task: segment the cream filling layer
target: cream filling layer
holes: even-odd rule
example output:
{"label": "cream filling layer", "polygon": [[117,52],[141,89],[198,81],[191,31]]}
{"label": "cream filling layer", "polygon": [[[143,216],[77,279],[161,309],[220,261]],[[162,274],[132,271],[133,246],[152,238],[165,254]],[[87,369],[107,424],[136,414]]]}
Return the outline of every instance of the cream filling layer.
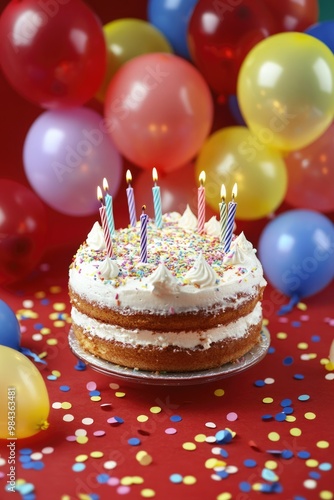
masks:
{"label": "cream filling layer", "polygon": [[229,338],[234,339],[243,338],[247,333],[250,326],[258,324],[262,318],[262,306],[259,302],[251,313],[230,324],[218,326],[214,328],[203,331],[160,332],[156,333],[151,331],[134,329],[130,330],[121,327],[100,322],[83,314],[73,307],[71,312],[72,320],[75,324],[81,327],[88,336],[129,344],[133,347],[142,346],[166,347],[171,346],[176,346],[182,348],[193,349],[200,346],[204,349],[208,349],[214,343]]}

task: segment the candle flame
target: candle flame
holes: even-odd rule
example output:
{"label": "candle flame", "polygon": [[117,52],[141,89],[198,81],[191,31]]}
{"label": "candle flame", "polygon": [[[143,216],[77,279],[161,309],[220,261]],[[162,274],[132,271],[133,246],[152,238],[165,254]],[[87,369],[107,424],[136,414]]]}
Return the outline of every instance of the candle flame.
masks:
{"label": "candle flame", "polygon": [[126,181],[129,185],[132,181],[132,175],[130,170],[127,170],[126,175]]}
{"label": "candle flame", "polygon": [[97,198],[102,204],[103,198],[102,191],[99,185],[97,188]]}
{"label": "candle flame", "polygon": [[105,178],[103,178],[103,190],[107,192],[109,188],[107,179]]}
{"label": "candle flame", "polygon": [[154,167],[152,171],[152,175],[153,181],[154,182],[156,183],[158,180],[158,176],[157,169]]}
{"label": "candle flame", "polygon": [[142,212],[143,214],[146,210],[146,205],[142,205]]}
{"label": "candle flame", "polygon": [[234,200],[237,196],[237,184],[236,182],[233,186],[232,193],[232,199]]}
{"label": "candle flame", "polygon": [[199,176],[199,181],[201,186],[203,186],[205,182],[206,178],[206,176],[205,171],[201,171],[200,175]]}
{"label": "candle flame", "polygon": [[222,184],[221,187],[221,193],[220,191],[221,198],[224,202],[226,198],[226,188],[224,184]]}

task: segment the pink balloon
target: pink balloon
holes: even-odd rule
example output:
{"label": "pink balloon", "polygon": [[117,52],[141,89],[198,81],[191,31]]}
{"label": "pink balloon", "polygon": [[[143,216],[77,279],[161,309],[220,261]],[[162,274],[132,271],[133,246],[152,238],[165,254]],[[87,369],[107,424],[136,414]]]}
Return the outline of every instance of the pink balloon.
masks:
{"label": "pink balloon", "polygon": [[149,169],[155,166],[161,171],[168,172],[185,164],[197,154],[210,131],[213,120],[213,101],[208,85],[198,70],[185,60],[172,54],[152,53],[139,56],[130,61],[120,69],[112,80],[107,91],[105,105],[106,126],[118,149],[125,157],[138,166]]}
{"label": "pink balloon", "polygon": [[25,172],[32,187],[49,206],[62,213],[77,216],[83,216],[98,213],[97,186],[102,186],[104,176],[108,181],[110,194],[114,196],[117,192],[121,181],[122,160],[109,135],[105,132],[103,117],[93,110],[86,108],[75,108],[68,110],[46,111],[35,120],[26,137],[23,151]]}
{"label": "pink balloon", "polygon": [[333,163],[334,153],[334,121],[332,124],[321,137],[306,147],[300,150],[291,152],[285,159],[288,169],[288,188],[285,200],[294,207],[314,209],[323,212],[330,212],[334,210],[334,167]]}
{"label": "pink balloon", "polygon": [[[160,175],[159,171],[158,185],[160,186],[162,210],[163,213],[176,211],[182,214],[186,208],[188,204],[194,214],[197,216],[197,201],[198,181],[195,177],[194,166],[191,162],[175,171]],[[135,178],[133,187],[135,195],[137,213],[139,213],[143,204],[147,206],[147,212],[150,217],[154,218],[154,212],[152,192],[153,183],[152,178],[152,171],[146,170],[139,173],[139,175]],[[206,219],[210,218],[214,213],[208,206],[206,209]]]}

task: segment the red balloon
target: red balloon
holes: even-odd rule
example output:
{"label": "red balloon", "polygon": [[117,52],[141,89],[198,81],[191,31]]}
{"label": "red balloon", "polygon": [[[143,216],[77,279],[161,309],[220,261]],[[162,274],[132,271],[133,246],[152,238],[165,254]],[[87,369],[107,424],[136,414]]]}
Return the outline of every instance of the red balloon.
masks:
{"label": "red balloon", "polygon": [[[163,213],[172,212],[178,212],[182,214],[188,205],[194,214],[197,216],[198,179],[195,176],[194,165],[189,163],[173,172],[166,173],[161,175],[159,171],[158,185],[160,186],[162,211]],[[143,204],[147,206],[147,212],[150,217],[154,218],[154,211],[152,191],[153,184],[151,171],[146,170],[139,173],[134,181],[134,189],[137,213],[139,213]],[[206,208],[206,217],[207,221],[213,215],[217,215],[208,205]]]}
{"label": "red balloon", "polygon": [[87,5],[80,0],[50,0],[46,1],[23,0],[9,2],[2,15],[0,25],[0,53],[3,71],[11,84],[23,97],[45,108],[50,109],[82,105],[94,96],[102,81],[106,68],[106,49],[102,27],[97,18]]}
{"label": "red balloon", "polygon": [[317,22],[319,13],[318,0],[264,0],[268,8],[273,14],[278,25],[279,31],[296,31],[303,32],[310,26]]}
{"label": "red balloon", "polygon": [[306,147],[298,151],[291,152],[285,159],[287,167],[288,177],[288,189],[285,200],[294,207],[312,209],[324,212],[329,212],[334,211],[334,167],[333,163],[334,153],[334,121],[332,124],[321,137]]}
{"label": "red balloon", "polygon": [[210,131],[213,119],[213,102],[209,87],[200,73],[191,63],[175,55],[164,53],[151,53],[138,56],[121,67],[111,81],[106,94],[105,107],[105,125],[119,151],[134,164],[151,170],[155,165],[159,171],[167,172],[180,167],[192,159],[197,154]]}
{"label": "red balloon", "polygon": [[240,66],[251,48],[263,39],[277,32],[277,26],[273,16],[262,0],[239,0],[231,2],[224,2],[208,0],[199,0],[191,17],[188,30],[188,44],[191,57],[206,79],[210,87],[219,94],[236,94],[236,85]]}
{"label": "red balloon", "polygon": [[46,235],[47,227],[46,212],[44,206],[37,196],[25,186],[14,181],[6,179],[0,179],[0,285],[8,284],[21,279],[33,269],[39,261],[44,251],[46,243]]}

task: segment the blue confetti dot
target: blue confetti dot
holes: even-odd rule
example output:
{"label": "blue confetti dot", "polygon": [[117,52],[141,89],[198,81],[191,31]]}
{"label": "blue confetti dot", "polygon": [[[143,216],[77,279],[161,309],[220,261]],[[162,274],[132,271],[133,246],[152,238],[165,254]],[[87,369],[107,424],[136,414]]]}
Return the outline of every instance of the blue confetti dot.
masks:
{"label": "blue confetti dot", "polygon": [[57,377],[54,375],[49,375],[48,374],[47,379],[52,381],[57,380]]}
{"label": "blue confetti dot", "polygon": [[227,451],[223,448],[220,450],[220,455],[225,458],[227,458],[229,455]]}
{"label": "blue confetti dot", "polygon": [[33,451],[32,449],[28,448],[23,448],[20,450],[20,454],[25,455],[31,455]]}
{"label": "blue confetti dot", "polygon": [[284,366],[289,366],[293,364],[294,360],[295,359],[291,356],[286,356],[288,357],[284,358],[283,363]]}
{"label": "blue confetti dot", "polygon": [[283,408],[283,412],[287,415],[293,414],[294,413],[294,409],[292,407],[286,406],[288,407]]}
{"label": "blue confetti dot", "polygon": [[275,414],[275,420],[281,422],[286,420],[286,414],[282,412]]}
{"label": "blue confetti dot", "polygon": [[291,459],[294,455],[292,451],[290,450],[283,450],[281,455],[283,459]]}
{"label": "blue confetti dot", "polygon": [[220,471],[216,471],[216,473],[220,478],[224,479],[228,477],[229,476],[228,472],[227,472],[224,470],[218,470]]}
{"label": "blue confetti dot", "polygon": [[302,374],[294,374],[293,378],[297,380],[302,380],[304,379],[304,375]]}
{"label": "blue confetti dot", "polygon": [[41,323],[36,323],[35,325],[34,323],[34,327],[36,330],[40,330],[45,326]]}
{"label": "blue confetti dot", "polygon": [[215,436],[217,444],[218,443],[228,443],[232,440],[232,436],[233,437],[231,432],[225,429],[226,430],[221,430],[217,432]]}
{"label": "blue confetti dot", "polygon": [[33,493],[28,493],[30,494],[22,495],[22,500],[36,500],[36,495]]}
{"label": "blue confetti dot", "polygon": [[70,391],[70,386],[66,385],[63,385],[58,388],[63,392],[67,392]]}
{"label": "blue confetti dot", "polygon": [[181,483],[183,479],[182,475],[178,474],[179,473],[175,473],[171,475],[170,478],[169,478],[171,482],[177,484],[177,483]]}
{"label": "blue confetti dot", "polygon": [[287,398],[285,399],[283,399],[280,404],[283,407],[287,407],[292,405],[292,400]]}
{"label": "blue confetti dot", "polygon": [[31,459],[29,455],[23,455],[19,457],[19,461],[22,463],[26,463],[31,461]]}
{"label": "blue confetti dot", "polygon": [[173,422],[177,422],[182,421],[182,417],[178,415],[172,415],[170,418],[171,421]]}
{"label": "blue confetti dot", "polygon": [[261,417],[263,421],[269,421],[273,419],[273,416],[270,414],[264,414],[266,415],[262,415],[262,417]]}
{"label": "blue confetti dot", "polygon": [[80,472],[84,470],[85,470],[86,466],[84,463],[76,463],[72,466],[72,470],[76,472]]}
{"label": "blue confetti dot", "polygon": [[302,459],[306,459],[310,458],[311,454],[307,451],[301,451],[297,453],[297,456]]}
{"label": "blue confetti dot", "polygon": [[299,327],[301,326],[301,322],[299,321],[292,321],[291,324],[291,326],[295,327]]}
{"label": "blue confetti dot", "polygon": [[319,474],[319,473],[315,471],[311,471],[309,474],[309,477],[313,479],[317,480],[321,478],[321,474]]}
{"label": "blue confetti dot", "polygon": [[122,417],[114,416],[114,418],[117,422],[121,424],[124,423],[124,419],[120,418]]}
{"label": "blue confetti dot", "polygon": [[268,350],[268,353],[271,354],[275,353],[276,349],[272,346],[270,346]]}
{"label": "blue confetti dot", "polygon": [[256,380],[254,383],[255,386],[257,387],[261,387],[265,386],[265,384],[264,380]]}
{"label": "blue confetti dot", "polygon": [[257,464],[257,462],[253,459],[247,459],[245,460],[244,461],[244,465],[249,468],[252,468],[256,466]]}
{"label": "blue confetti dot", "polygon": [[139,438],[133,437],[135,438],[131,438],[128,440],[128,444],[130,444],[132,446],[137,446],[142,443],[141,442]]}
{"label": "blue confetti dot", "polygon": [[310,396],[306,394],[301,394],[303,395],[298,396],[298,400],[301,401],[306,401],[310,399]]}
{"label": "blue confetti dot", "polygon": [[97,479],[98,483],[102,484],[107,483],[110,477],[108,474],[102,473],[97,476]]}
{"label": "blue confetti dot", "polygon": [[314,342],[320,342],[321,338],[319,335],[314,335],[311,337],[311,341]]}
{"label": "blue confetti dot", "polygon": [[319,465],[319,469],[322,471],[328,471],[332,469],[332,464],[330,463],[324,462]]}
{"label": "blue confetti dot", "polygon": [[246,481],[241,481],[243,482],[240,482],[239,486],[240,490],[244,492],[248,492],[251,491],[251,485],[250,483]]}
{"label": "blue confetti dot", "polygon": [[40,302],[41,305],[49,305],[50,301],[51,300],[44,298],[46,299],[42,299]]}
{"label": "blue confetti dot", "polygon": [[294,500],[308,500],[304,497],[298,496],[294,496],[293,499]]}
{"label": "blue confetti dot", "polygon": [[73,367],[78,371],[82,371],[86,370],[86,365],[82,360],[78,360],[77,364]]}

